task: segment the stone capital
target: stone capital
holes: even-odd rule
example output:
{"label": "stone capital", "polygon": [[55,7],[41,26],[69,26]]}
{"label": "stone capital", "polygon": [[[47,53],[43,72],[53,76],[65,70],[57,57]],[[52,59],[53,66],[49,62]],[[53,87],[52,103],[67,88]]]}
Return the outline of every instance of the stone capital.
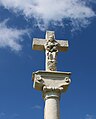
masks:
{"label": "stone capital", "polygon": [[68,87],[71,82],[70,75],[72,74],[69,72],[64,72],[50,71],[52,72],[48,71],[36,71],[38,72],[34,72],[32,78],[34,83],[33,86],[34,88],[43,92],[43,93],[50,92],[57,93],[61,93],[66,91]]}

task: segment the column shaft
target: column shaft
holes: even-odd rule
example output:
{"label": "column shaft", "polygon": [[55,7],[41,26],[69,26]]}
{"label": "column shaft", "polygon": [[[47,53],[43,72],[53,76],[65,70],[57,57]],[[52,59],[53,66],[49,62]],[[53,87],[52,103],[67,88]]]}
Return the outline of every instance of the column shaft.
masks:
{"label": "column shaft", "polygon": [[52,91],[50,91],[43,93],[43,97],[45,101],[45,105],[44,114],[44,119],[60,119],[60,92],[56,92],[56,90]]}
{"label": "column shaft", "polygon": [[60,104],[59,98],[49,98],[47,99],[46,99],[45,103],[45,107],[44,114],[45,112],[44,117],[44,119],[60,119],[60,108],[59,104],[60,106],[59,102]]}

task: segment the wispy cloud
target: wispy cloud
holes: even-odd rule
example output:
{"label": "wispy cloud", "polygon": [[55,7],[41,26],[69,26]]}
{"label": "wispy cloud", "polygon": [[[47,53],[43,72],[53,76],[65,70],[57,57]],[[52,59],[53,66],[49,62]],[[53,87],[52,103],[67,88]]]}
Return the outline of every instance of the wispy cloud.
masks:
{"label": "wispy cloud", "polygon": [[39,105],[36,105],[31,108],[33,109],[37,109],[41,110],[43,108]]}
{"label": "wispy cloud", "polygon": [[11,115],[7,113],[3,112],[1,112],[0,115],[0,119],[19,119],[19,114],[15,113],[11,114]]}
{"label": "wispy cloud", "polygon": [[5,8],[9,10],[13,10],[13,12],[18,13],[18,12],[24,15],[25,17],[30,18],[35,18],[37,22],[37,24],[40,28],[48,26],[50,23],[51,22],[56,25],[66,25],[66,20],[69,20],[70,22],[69,24],[75,28],[76,27],[80,28],[81,27],[86,27],[91,22],[91,18],[95,17],[96,15],[94,11],[93,11],[91,7],[90,8],[92,1],[95,5],[96,2],[93,2],[96,0],[34,0],[23,0],[23,3],[22,0],[0,0],[0,5],[4,6]]}
{"label": "wispy cloud", "polygon": [[0,23],[0,48],[4,48],[8,47],[9,48],[13,51],[17,52],[21,50],[22,48],[22,44],[21,44],[23,41],[23,37],[27,32],[27,30],[19,30],[15,28],[11,28],[7,26],[7,24],[8,20],[4,20],[4,21]]}
{"label": "wispy cloud", "polygon": [[18,119],[19,118],[19,114],[15,113],[11,115],[10,118],[11,119]]}
{"label": "wispy cloud", "polygon": [[4,119],[2,118],[6,115],[5,114],[4,112],[0,112],[0,119]]}
{"label": "wispy cloud", "polygon": [[87,114],[85,118],[86,119],[96,119],[94,115]]}

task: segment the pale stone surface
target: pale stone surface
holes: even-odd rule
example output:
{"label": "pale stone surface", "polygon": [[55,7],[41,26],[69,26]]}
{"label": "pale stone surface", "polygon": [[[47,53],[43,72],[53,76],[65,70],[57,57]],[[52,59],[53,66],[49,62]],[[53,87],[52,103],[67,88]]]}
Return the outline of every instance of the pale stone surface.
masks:
{"label": "pale stone surface", "polygon": [[[33,38],[32,49],[35,50],[45,50],[44,45],[46,43],[46,39]],[[61,45],[58,46],[58,50],[62,52],[64,52],[68,50],[69,44],[68,46],[68,41],[66,40],[55,40]]]}
{"label": "pale stone surface", "polygon": [[60,97],[61,93],[65,92],[66,91],[68,87],[71,82],[70,78],[71,72],[59,72],[55,71],[57,70],[56,63],[57,65],[57,57],[58,51],[66,51],[68,48],[68,41],[60,40],[55,40],[55,32],[53,31],[47,31],[46,34],[46,39],[39,39],[37,38],[33,39],[33,46],[32,46],[34,50],[45,50],[46,58],[46,71],[41,71],[33,72],[32,79],[34,83],[33,86],[36,90],[42,91],[43,97],[43,98],[45,101],[44,118],[45,119],[60,119]]}
{"label": "pale stone surface", "polygon": [[68,48],[68,41],[65,41],[61,40],[63,41],[57,40],[55,40],[55,32],[53,31],[47,31],[46,34],[46,39],[35,39],[37,38],[33,39],[33,49],[36,50],[45,50],[46,51],[45,55],[46,53],[46,71],[56,71],[57,69],[57,57],[58,51],[66,51]]}
{"label": "pale stone surface", "polygon": [[71,73],[69,72],[60,72],[52,71],[54,72],[50,71],[52,72],[44,71],[38,71],[33,73],[33,78],[32,76],[33,82],[34,82],[33,87],[38,90],[43,91],[43,87],[44,88],[50,91],[55,90],[62,92],[65,92],[66,91],[68,87],[71,82],[70,77]]}
{"label": "pale stone surface", "polygon": [[58,48],[59,44],[55,39],[55,34],[50,34],[52,35],[49,35],[47,39],[45,44],[44,45],[46,52],[46,71],[56,71],[57,70],[56,63],[57,65],[57,60]]}
{"label": "pale stone surface", "polygon": [[60,102],[58,93],[55,93],[55,95],[52,91],[50,94],[46,94],[45,99],[46,97],[45,101],[45,105],[44,114],[44,119],[60,119]]}
{"label": "pale stone surface", "polygon": [[71,82],[70,77],[71,73],[69,72],[62,72],[52,71],[54,72],[50,71],[52,72],[48,71],[36,71],[38,72],[34,72],[32,78],[34,83],[33,86],[36,90],[38,90],[42,91],[44,100],[45,100],[44,118],[45,119],[60,119],[60,97],[61,93],[66,91],[68,87]]}

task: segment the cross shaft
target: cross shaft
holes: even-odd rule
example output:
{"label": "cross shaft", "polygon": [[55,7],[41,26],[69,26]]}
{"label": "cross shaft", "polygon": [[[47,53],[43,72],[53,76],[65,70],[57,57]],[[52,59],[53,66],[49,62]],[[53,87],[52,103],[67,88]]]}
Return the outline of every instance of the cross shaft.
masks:
{"label": "cross shaft", "polygon": [[65,52],[63,51],[67,51],[68,47],[68,41],[66,40],[55,40],[55,32],[53,31],[47,31],[46,34],[46,38],[44,39],[34,38],[33,41],[33,45],[32,46],[33,50],[45,50],[46,54],[46,71],[56,71],[57,69],[56,64],[57,66],[57,57],[58,51]]}

